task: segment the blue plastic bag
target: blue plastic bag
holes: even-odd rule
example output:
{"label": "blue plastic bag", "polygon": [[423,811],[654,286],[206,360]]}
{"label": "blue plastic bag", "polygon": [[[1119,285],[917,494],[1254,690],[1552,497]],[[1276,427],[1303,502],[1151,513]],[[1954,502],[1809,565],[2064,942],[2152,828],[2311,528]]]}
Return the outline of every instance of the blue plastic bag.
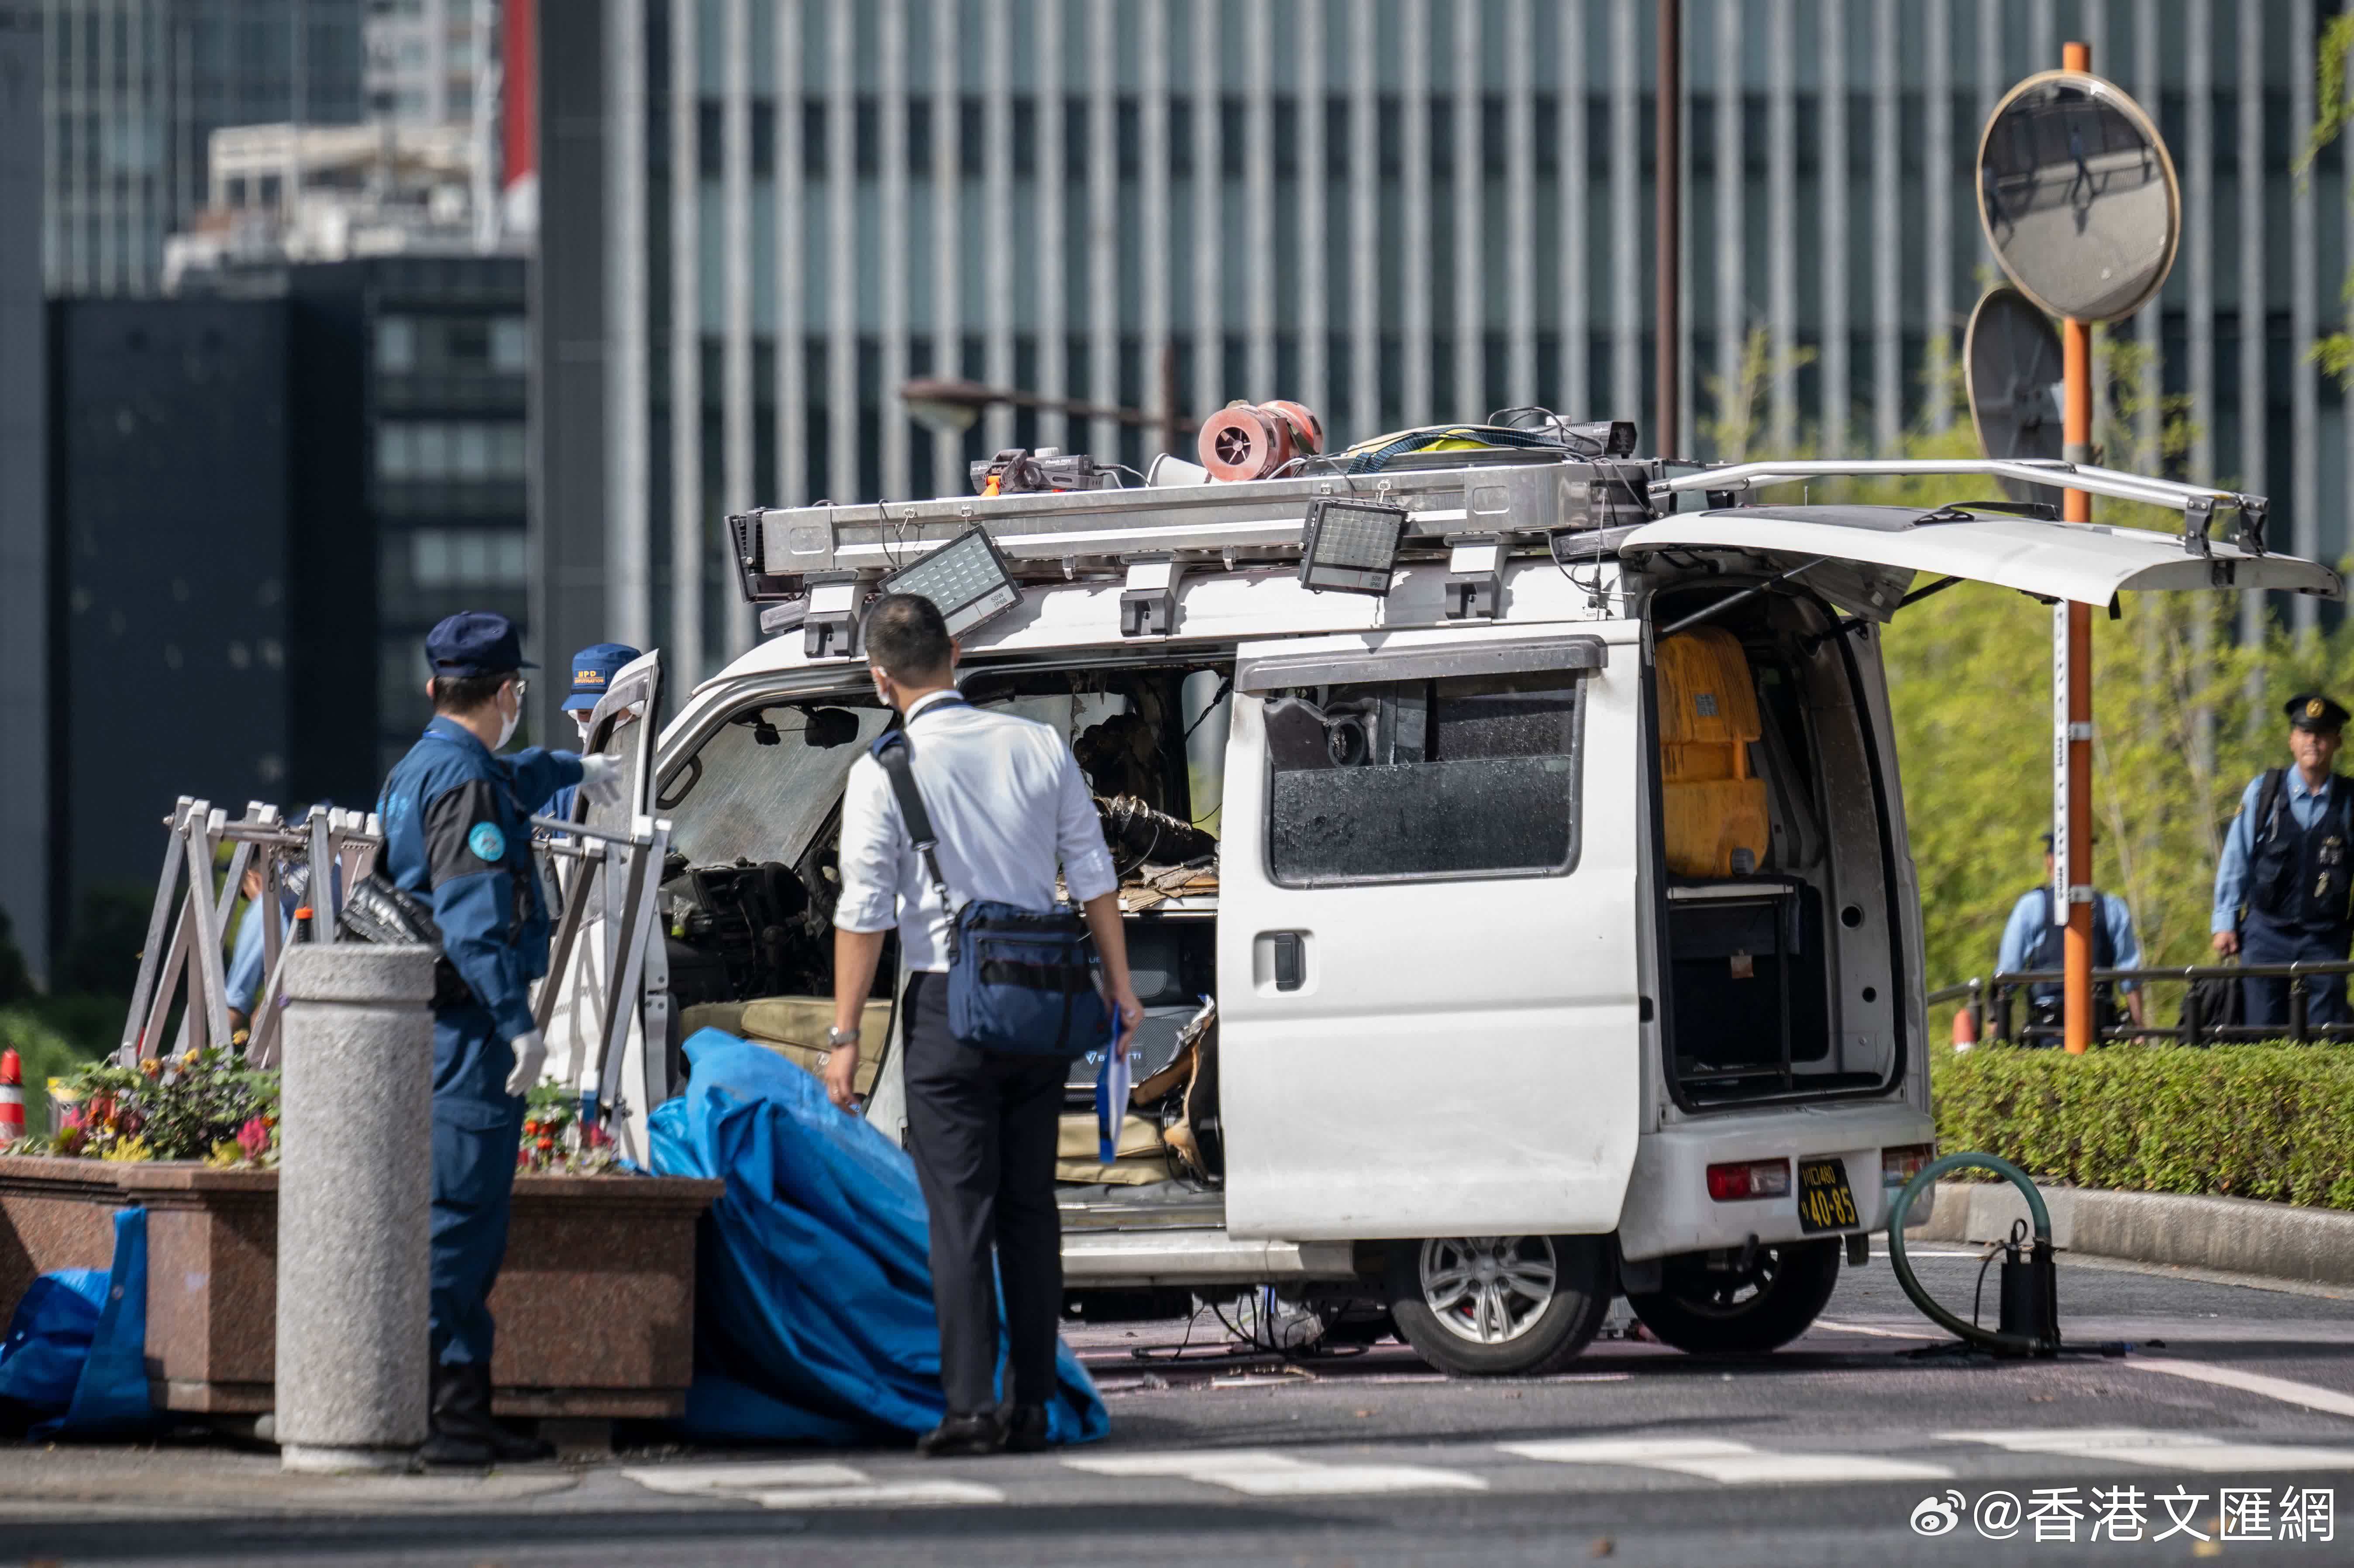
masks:
{"label": "blue plastic bag", "polygon": [[109,1270],[75,1269],[50,1272],[35,1279],[19,1302],[0,1347],[0,1398],[47,1414],[62,1414],[70,1404],[108,1296]]}
{"label": "blue plastic bag", "polygon": [[0,1396],[49,1417],[30,1428],[36,1438],[87,1438],[134,1435],[151,1429],[155,1422],[145,1366],[144,1338],[147,1274],[145,1210],[116,1210],[113,1255],[110,1270],[57,1270],[37,1278],[19,1302],[0,1351]]}
{"label": "blue plastic bag", "polygon": [[[707,1028],[684,1043],[693,1075],[686,1092],[658,1108],[651,1119],[651,1160],[657,1174],[723,1179],[727,1189],[707,1215],[698,1250],[696,1371],[683,1424],[689,1436],[851,1444],[927,1431],[943,1416],[938,1334],[928,1270],[926,1212],[907,1155],[867,1123],[834,1108],[816,1077],[769,1050]],[[1108,1414],[1086,1372],[1066,1347],[1057,1355],[1058,1393],[1048,1407],[1050,1438],[1065,1444],[1097,1440],[1108,1431]]]}

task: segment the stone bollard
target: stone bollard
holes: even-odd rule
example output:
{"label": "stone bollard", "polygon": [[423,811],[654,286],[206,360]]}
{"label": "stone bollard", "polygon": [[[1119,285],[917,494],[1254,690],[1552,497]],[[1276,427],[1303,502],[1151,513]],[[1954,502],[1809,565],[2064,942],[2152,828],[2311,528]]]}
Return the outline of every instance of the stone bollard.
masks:
{"label": "stone bollard", "polygon": [[343,942],[297,946],[288,953],[281,1091],[274,1431],[285,1469],[308,1471],[404,1467],[428,1434],[432,948]]}

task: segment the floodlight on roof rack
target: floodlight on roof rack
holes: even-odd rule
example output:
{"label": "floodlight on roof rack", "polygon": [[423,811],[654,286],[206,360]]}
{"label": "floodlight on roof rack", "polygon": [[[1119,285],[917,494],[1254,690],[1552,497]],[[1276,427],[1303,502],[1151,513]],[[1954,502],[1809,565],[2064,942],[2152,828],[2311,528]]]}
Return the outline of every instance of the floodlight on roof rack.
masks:
{"label": "floodlight on roof rack", "polygon": [[1342,591],[1386,597],[1392,586],[1395,561],[1407,527],[1408,513],[1406,507],[1345,497],[1319,497],[1310,502],[1302,530],[1299,582],[1313,591]]}
{"label": "floodlight on roof rack", "polygon": [[883,577],[881,592],[914,594],[929,599],[940,609],[950,636],[959,636],[1017,606],[1023,598],[1004,558],[987,531],[976,524],[915,562]]}

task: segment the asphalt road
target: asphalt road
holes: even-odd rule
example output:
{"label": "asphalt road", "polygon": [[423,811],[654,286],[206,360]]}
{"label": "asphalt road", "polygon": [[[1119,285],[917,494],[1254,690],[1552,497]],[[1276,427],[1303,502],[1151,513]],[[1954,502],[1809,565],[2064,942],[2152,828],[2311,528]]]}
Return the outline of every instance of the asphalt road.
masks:
{"label": "asphalt road", "polygon": [[[419,1564],[533,1568],[554,1564],[1236,1564],[1612,1563],[1674,1565],[2232,1562],[2334,1564],[2353,1561],[2354,1433],[2354,1291],[2287,1290],[2078,1260],[2061,1265],[2063,1330],[2073,1340],[2129,1341],[2129,1353],[2024,1363],[1910,1354],[1933,1339],[1880,1258],[1848,1273],[1824,1321],[1796,1346],[1765,1359],[1698,1359],[1627,1339],[1599,1340],[1568,1374],[1545,1380],[1447,1382],[1395,1345],[1296,1366],[1134,1357],[1181,1339],[1180,1323],[1087,1329],[1074,1335],[1112,1411],[1109,1441],[1055,1455],[933,1463],[899,1452],[631,1453],[598,1464],[525,1468],[485,1479],[280,1478],[267,1457],[214,1448],[48,1450],[0,1456],[0,1541],[24,1563]],[[1935,1245],[1914,1252],[1933,1289],[1967,1309],[1976,1256]]]}

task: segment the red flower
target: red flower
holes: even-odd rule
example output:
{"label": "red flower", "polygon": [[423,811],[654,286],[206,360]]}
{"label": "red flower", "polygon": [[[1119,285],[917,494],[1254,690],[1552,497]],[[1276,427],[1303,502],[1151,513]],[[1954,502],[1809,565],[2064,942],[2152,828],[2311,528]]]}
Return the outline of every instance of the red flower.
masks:
{"label": "red flower", "polygon": [[246,1158],[250,1160],[259,1161],[269,1148],[270,1138],[270,1128],[262,1118],[257,1117],[249,1119],[239,1130],[237,1140]]}

